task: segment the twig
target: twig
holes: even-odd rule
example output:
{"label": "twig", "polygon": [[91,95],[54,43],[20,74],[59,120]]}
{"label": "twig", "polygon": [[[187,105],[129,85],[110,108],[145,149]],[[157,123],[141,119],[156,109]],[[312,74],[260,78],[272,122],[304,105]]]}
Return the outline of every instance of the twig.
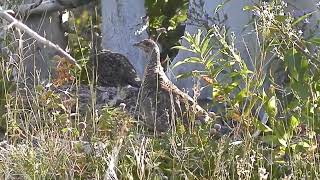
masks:
{"label": "twig", "polygon": [[67,9],[61,5],[57,2],[53,1],[45,1],[35,8],[31,8],[35,5],[34,3],[28,4],[23,4],[18,6],[15,10],[18,14],[27,14],[25,13],[32,14],[39,14],[45,12],[49,12],[62,10]]}
{"label": "twig", "polygon": [[94,1],[86,0],[62,0],[54,0],[56,1],[49,0],[45,0],[39,4],[35,3],[23,4],[15,8],[15,11],[19,14],[23,14],[27,13],[30,14],[39,14],[45,12],[61,11],[62,10],[73,8],[83,5],[88,4]]}
{"label": "twig", "polygon": [[23,30],[29,35],[35,39],[39,42],[45,45],[54,49],[63,56],[64,56],[66,60],[67,60],[72,64],[76,65],[79,69],[80,68],[75,59],[66,52],[58,45],[53,43],[45,38],[41,36],[37,33],[21,22],[16,19],[7,12],[9,11],[0,11],[0,17],[11,23],[12,26],[14,26],[19,29]]}

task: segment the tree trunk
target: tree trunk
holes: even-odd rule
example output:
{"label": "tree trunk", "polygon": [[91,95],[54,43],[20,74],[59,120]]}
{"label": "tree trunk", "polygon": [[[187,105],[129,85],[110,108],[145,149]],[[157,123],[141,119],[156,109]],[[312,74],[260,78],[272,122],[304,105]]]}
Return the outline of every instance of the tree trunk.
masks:
{"label": "tree trunk", "polygon": [[144,69],[146,62],[145,58],[142,52],[136,48],[132,46],[134,42],[140,41],[148,37],[146,32],[143,28],[146,26],[147,22],[143,22],[143,18],[146,14],[145,11],[144,0],[102,0],[102,13],[103,23],[102,32],[103,37],[102,42],[102,47],[125,55],[130,61],[136,69],[136,70],[141,78],[143,75]]}

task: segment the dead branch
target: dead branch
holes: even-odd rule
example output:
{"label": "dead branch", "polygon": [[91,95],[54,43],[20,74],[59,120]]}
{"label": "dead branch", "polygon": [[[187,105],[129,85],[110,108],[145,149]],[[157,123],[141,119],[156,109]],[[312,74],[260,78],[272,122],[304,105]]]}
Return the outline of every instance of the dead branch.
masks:
{"label": "dead branch", "polygon": [[71,63],[75,65],[80,68],[75,59],[66,52],[59,46],[53,43],[40,35],[18,20],[8,13],[8,11],[0,11],[0,18],[2,18],[11,23],[9,26],[14,26],[19,29],[24,31],[29,35],[35,39],[39,42],[45,45],[54,49],[67,60]]}
{"label": "dead branch", "polygon": [[86,0],[88,1],[78,0],[56,0],[54,1],[50,0],[46,0],[37,5],[37,3],[32,3],[19,5],[15,10],[18,14],[27,14],[25,13],[32,14],[40,14],[44,12],[62,11],[62,10],[74,8],[82,5],[87,4],[94,1]]}

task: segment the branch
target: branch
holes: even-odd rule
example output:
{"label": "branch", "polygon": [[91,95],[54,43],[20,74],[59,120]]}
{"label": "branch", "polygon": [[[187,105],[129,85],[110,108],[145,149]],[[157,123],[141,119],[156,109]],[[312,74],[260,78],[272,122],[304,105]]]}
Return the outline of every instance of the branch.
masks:
{"label": "branch", "polygon": [[93,2],[89,0],[48,0],[41,2],[41,4],[34,3],[19,5],[16,9],[15,11],[19,14],[27,14],[25,13],[32,14],[39,14],[45,12],[59,11],[67,9],[75,8],[76,7],[90,3],[91,2]]}
{"label": "branch", "polygon": [[50,12],[55,11],[63,10],[65,9],[61,4],[56,1],[45,1],[40,4],[40,5],[35,8],[32,7],[36,4],[35,3],[25,4],[20,5],[16,8],[15,12],[17,12],[19,14],[27,14],[25,13],[32,14],[38,14],[42,13],[46,11]]}
{"label": "branch", "polygon": [[53,43],[45,38],[41,36],[37,33],[21,22],[16,19],[7,12],[9,11],[0,11],[0,17],[12,24],[9,26],[14,26],[19,29],[23,30],[29,35],[35,39],[39,42],[45,45],[54,49],[63,56],[64,56],[66,60],[67,60],[72,64],[76,65],[79,69],[80,68],[75,59],[66,52],[59,46]]}

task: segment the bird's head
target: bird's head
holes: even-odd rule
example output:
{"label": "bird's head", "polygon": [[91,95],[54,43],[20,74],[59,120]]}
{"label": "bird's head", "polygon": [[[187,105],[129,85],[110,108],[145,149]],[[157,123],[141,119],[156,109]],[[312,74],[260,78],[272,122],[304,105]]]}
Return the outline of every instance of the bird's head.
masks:
{"label": "bird's head", "polygon": [[145,52],[149,54],[150,53],[159,47],[157,45],[153,40],[149,39],[145,39],[139,42],[134,44],[134,46],[135,46],[141,49]]}

